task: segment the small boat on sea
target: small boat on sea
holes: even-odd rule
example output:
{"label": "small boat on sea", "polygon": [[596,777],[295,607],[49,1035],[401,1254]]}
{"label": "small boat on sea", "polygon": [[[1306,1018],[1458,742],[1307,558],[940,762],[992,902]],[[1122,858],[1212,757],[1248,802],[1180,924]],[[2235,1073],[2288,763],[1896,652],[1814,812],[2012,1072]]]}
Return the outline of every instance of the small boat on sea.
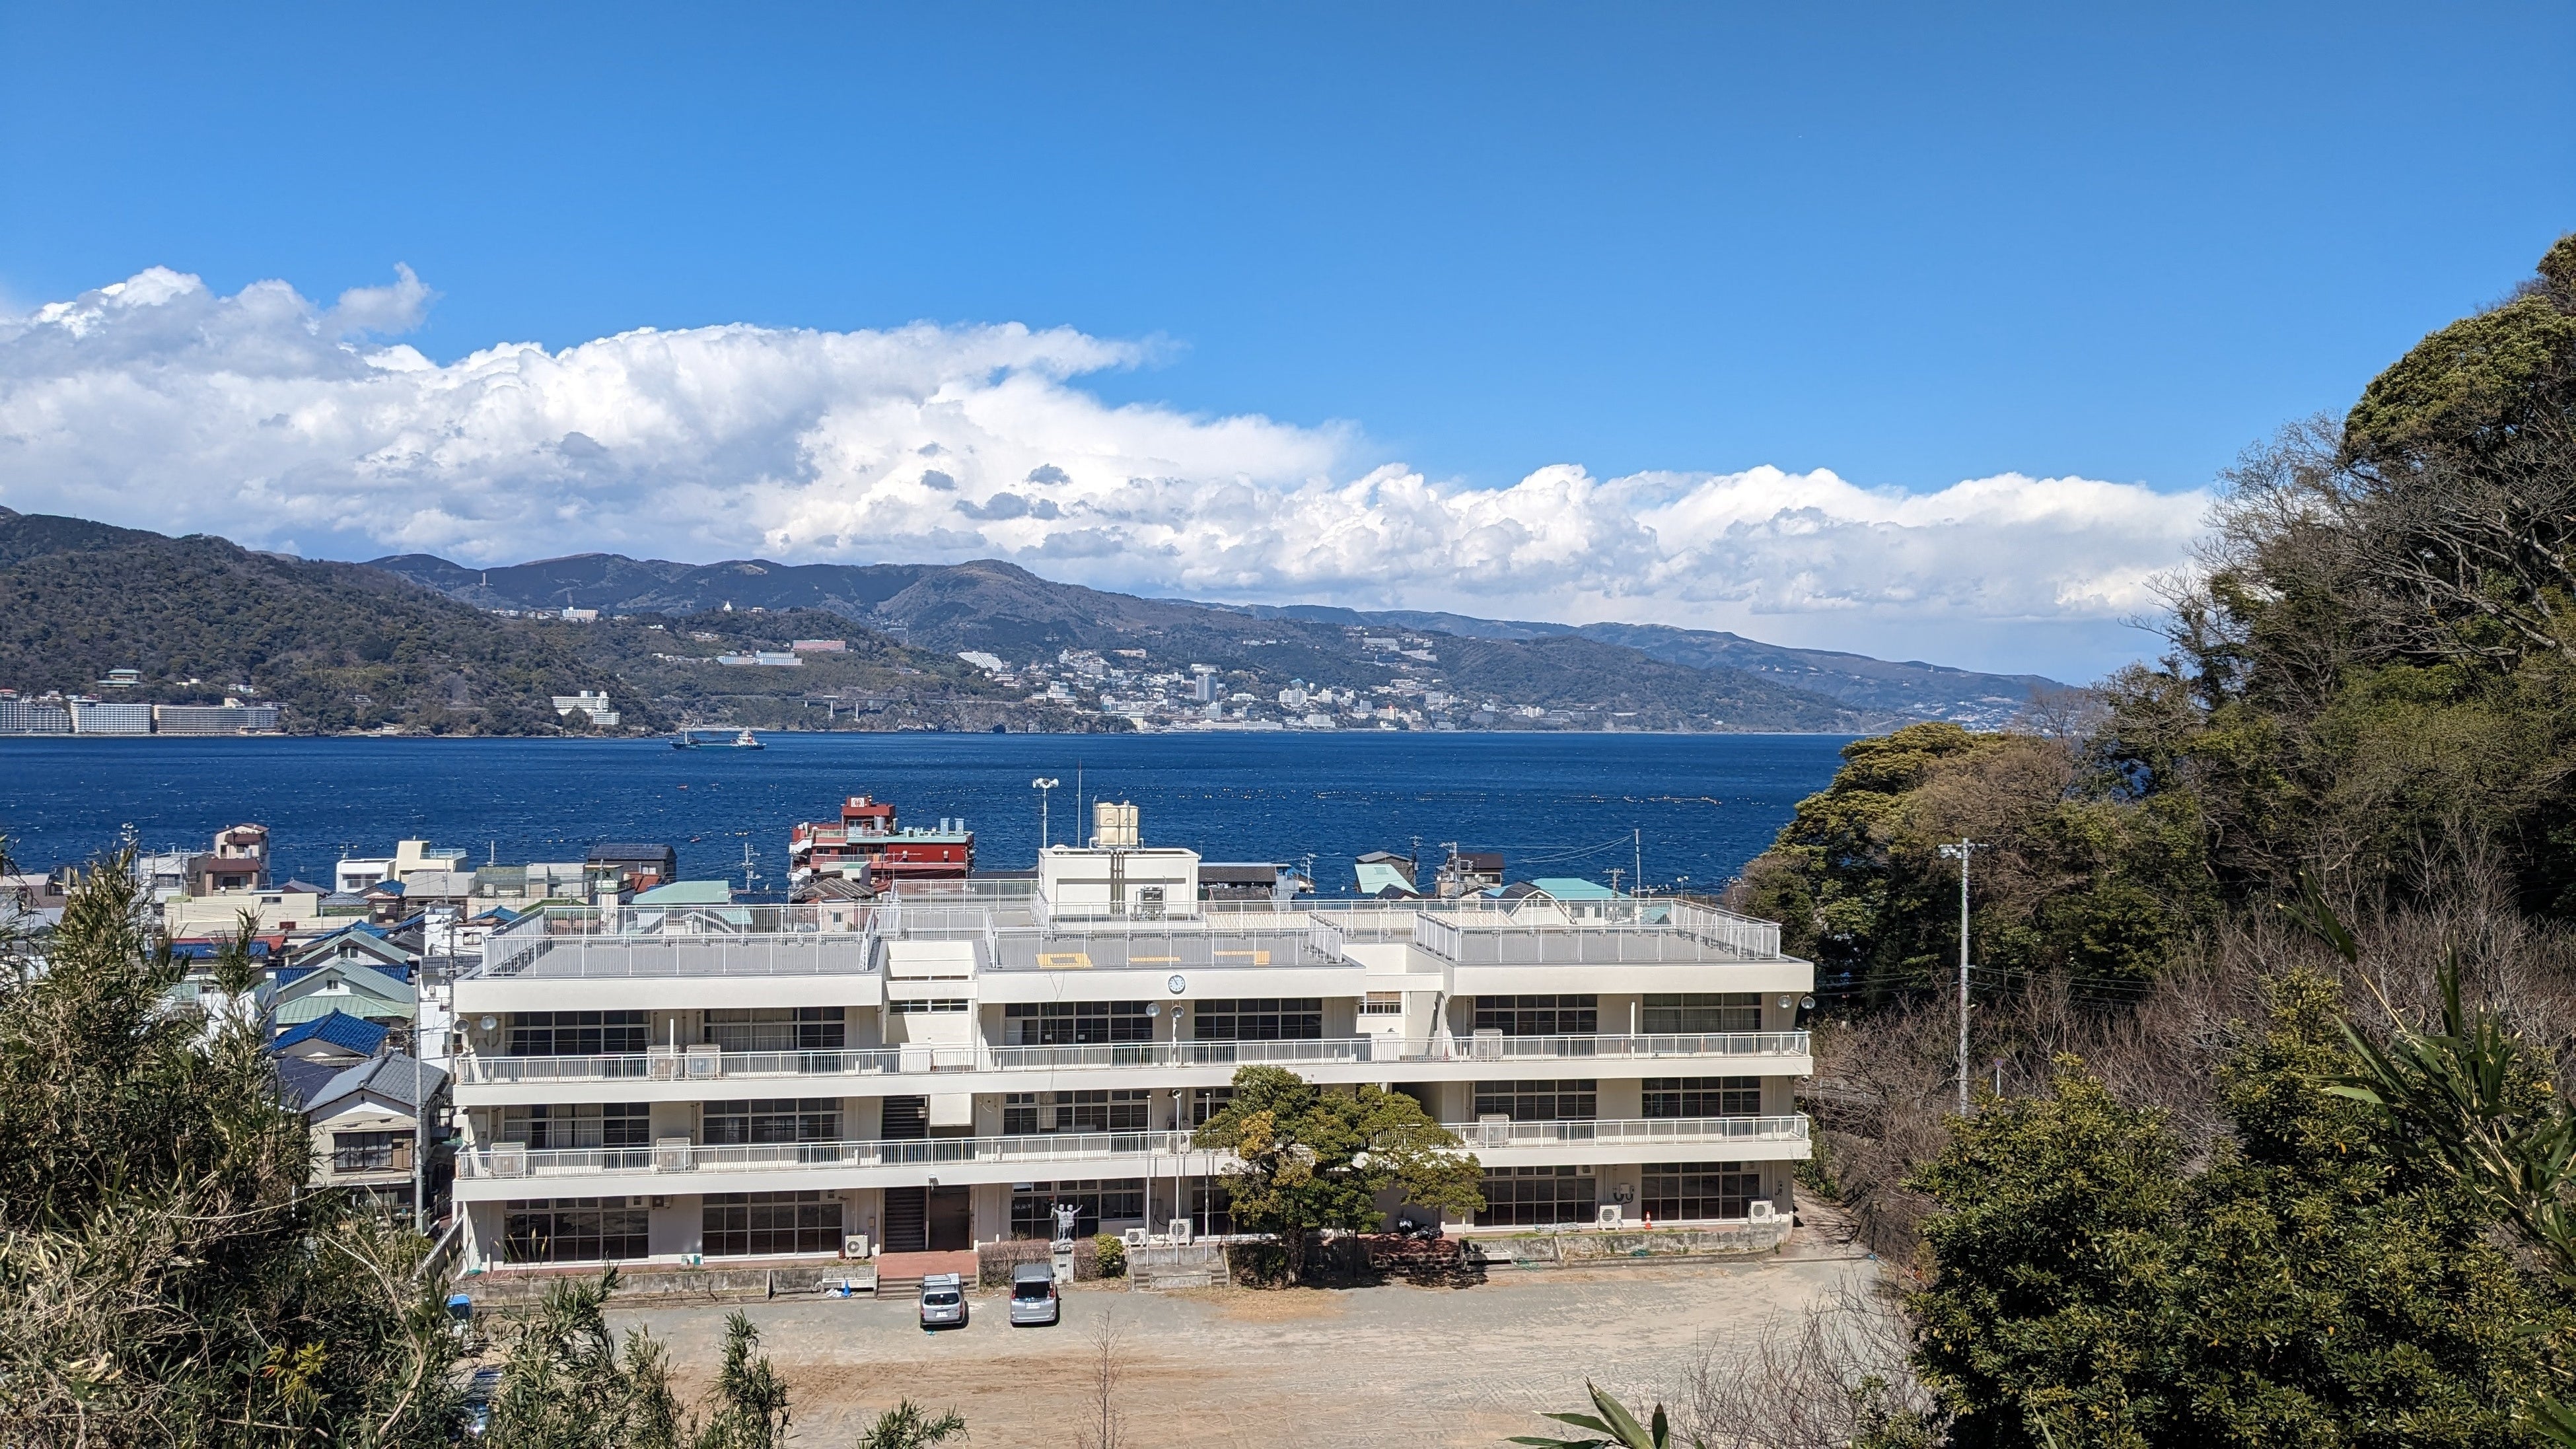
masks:
{"label": "small boat on sea", "polygon": [[670,741],[671,747],[675,749],[689,749],[702,747],[700,742],[695,739],[693,734],[684,730],[675,734]]}
{"label": "small boat on sea", "polygon": [[731,743],[731,748],[756,750],[765,748],[764,743],[758,740],[751,729],[746,726]]}

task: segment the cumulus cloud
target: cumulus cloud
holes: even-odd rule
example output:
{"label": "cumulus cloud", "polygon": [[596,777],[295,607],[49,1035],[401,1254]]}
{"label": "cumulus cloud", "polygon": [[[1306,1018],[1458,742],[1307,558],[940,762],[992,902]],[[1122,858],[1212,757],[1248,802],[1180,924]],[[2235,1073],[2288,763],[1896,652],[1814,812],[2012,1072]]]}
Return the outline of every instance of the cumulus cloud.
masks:
{"label": "cumulus cloud", "polygon": [[325,308],[276,281],[220,296],[194,277],[160,268],[0,323],[0,504],[340,554],[419,550],[485,564],[593,548],[702,560],[757,554],[796,562],[1010,558],[1051,577],[1152,594],[1676,623],[1897,653],[1872,638],[1959,629],[2092,629],[2152,607],[2149,580],[2183,560],[2207,500],[2116,482],[2000,474],[1925,493],[1862,487],[1826,471],[1657,472],[1599,479],[1575,463],[1541,468],[1507,488],[1470,488],[1371,456],[1359,431],[1103,402],[1077,380],[1148,359],[1143,345],[1015,324],[834,333],[744,326],[628,332],[560,350],[504,343],[442,365],[389,338],[418,323],[435,295],[406,267],[391,286],[353,289]]}

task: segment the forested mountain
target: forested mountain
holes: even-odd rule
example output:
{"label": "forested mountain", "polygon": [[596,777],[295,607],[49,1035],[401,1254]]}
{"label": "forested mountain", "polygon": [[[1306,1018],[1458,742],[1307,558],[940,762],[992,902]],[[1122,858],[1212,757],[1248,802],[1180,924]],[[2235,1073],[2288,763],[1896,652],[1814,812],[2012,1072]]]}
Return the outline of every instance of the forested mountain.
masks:
{"label": "forested mountain", "polygon": [[[1086,723],[1058,704],[1016,700],[950,655],[913,650],[832,616],[799,611],[717,613],[590,624],[496,616],[363,565],[307,561],[250,551],[211,536],[179,538],[0,509],[0,684],[26,691],[96,692],[109,669],[136,668],[143,678],[127,697],[167,703],[212,702],[237,694],[282,704],[288,730],[304,732],[396,727],[438,734],[548,734],[562,727],[551,696],[602,690],[633,729],[704,720],[774,724],[833,718],[882,727],[1081,729]],[[713,662],[722,653],[785,649],[795,637],[845,638],[845,652],[809,655],[798,669],[725,668]],[[829,710],[804,706],[808,693],[830,698]]]}

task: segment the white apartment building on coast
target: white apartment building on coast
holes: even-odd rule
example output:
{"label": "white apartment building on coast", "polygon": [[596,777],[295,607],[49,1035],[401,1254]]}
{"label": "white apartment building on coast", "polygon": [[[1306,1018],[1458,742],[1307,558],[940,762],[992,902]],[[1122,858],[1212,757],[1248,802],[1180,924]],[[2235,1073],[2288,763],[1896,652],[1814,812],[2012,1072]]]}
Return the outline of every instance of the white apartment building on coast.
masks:
{"label": "white apartment building on coast", "polygon": [[1109,806],[1091,847],[1049,847],[1034,880],[921,883],[871,901],[754,905],[548,907],[494,933],[453,987],[458,1210],[465,1266],[721,1261],[949,1249],[1052,1234],[1054,1205],[1074,1204],[1082,1231],[1229,1231],[1221,1156],[1188,1145],[1243,1064],[1278,1064],[1319,1083],[1373,1082],[1416,1095],[1483,1163],[1487,1210],[1452,1231],[1653,1222],[1673,1226],[1787,1217],[1793,1164],[1810,1152],[1792,1086],[1812,1070],[1806,1034],[1794,1028],[1813,967],[1779,952],[1777,926],[1682,901],[1369,901],[1230,909],[1199,901],[1195,853],[1136,844],[1133,808]]}

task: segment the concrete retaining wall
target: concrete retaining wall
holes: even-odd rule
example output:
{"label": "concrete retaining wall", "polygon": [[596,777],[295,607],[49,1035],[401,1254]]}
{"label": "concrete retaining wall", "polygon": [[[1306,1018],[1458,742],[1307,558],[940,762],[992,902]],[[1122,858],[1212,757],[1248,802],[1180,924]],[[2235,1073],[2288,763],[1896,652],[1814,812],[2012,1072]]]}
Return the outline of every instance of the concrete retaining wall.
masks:
{"label": "concrete retaining wall", "polygon": [[[762,1269],[648,1268],[621,1270],[611,1301],[625,1305],[664,1302],[705,1302],[763,1300],[776,1297],[823,1294],[850,1280],[861,1292],[874,1289],[875,1265],[864,1262],[834,1262]],[[469,1295],[479,1309],[505,1309],[538,1304],[554,1283],[576,1277],[596,1277],[596,1273],[582,1274],[532,1272],[476,1275],[458,1280],[456,1289]]]}
{"label": "concrete retaining wall", "polygon": [[1179,1246],[1130,1247],[1127,1251],[1130,1289],[1155,1290],[1199,1288],[1226,1286],[1230,1281],[1227,1256],[1223,1244],[1210,1243]]}
{"label": "concrete retaining wall", "polygon": [[1771,1223],[1715,1228],[1663,1229],[1603,1232],[1598,1230],[1467,1237],[1462,1245],[1469,1261],[1490,1266],[1547,1267],[1621,1261],[1703,1257],[1739,1257],[1772,1252],[1786,1239],[1792,1225],[1785,1218]]}

